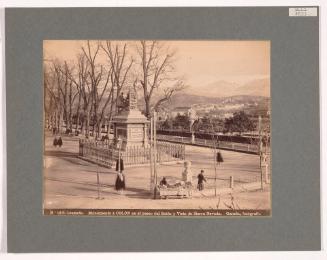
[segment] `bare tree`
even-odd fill
[[[108,123],[109,121],[108,129],[110,132],[111,123],[114,113],[117,113],[117,100],[123,88],[127,85],[128,75],[134,62],[133,58],[128,58],[128,49],[127,42],[120,46],[118,43],[114,44],[110,41],[106,41],[105,44],[101,45],[102,50],[105,52],[108,59],[109,66],[111,67],[111,71],[112,73],[110,78],[111,82],[112,88],[109,95],[111,103],[108,114]],[[116,89],[116,93],[112,90],[115,88]],[[103,116],[103,112],[101,115]],[[109,133],[108,131],[108,137]]]
[[[74,67],[69,67],[69,66],[65,60],[64,65],[62,72],[65,78],[68,82],[67,86],[65,90],[65,97],[67,108],[65,106],[66,116],[66,129],[68,129],[71,133],[73,126],[73,107],[77,96],[80,96],[80,92],[79,89],[74,83],[71,77],[69,76],[71,75],[73,70],[74,70]],[[74,85],[75,87],[72,86]]]
[[[83,52],[88,61],[89,67],[89,75],[91,92],[92,100],[92,104],[91,108],[93,115],[93,122],[94,124],[92,132],[95,133],[95,129],[97,129],[96,133],[98,138],[101,131],[103,117],[99,117],[99,109],[102,99],[106,92],[110,78],[111,73],[112,69],[109,67],[109,71],[105,71],[104,65],[98,63],[97,59],[99,54],[100,46],[100,42],[96,42],[95,48],[91,48],[90,41],[87,41],[87,48],[82,47]],[[89,122],[90,111],[89,109],[88,117],[87,121]]]
[[[141,41],[136,44],[138,58],[136,63],[132,56],[133,50],[129,50],[129,43],[123,43],[107,41],[101,43],[87,41],[81,48],[81,53],[78,55],[76,64],[71,64],[64,61],[52,61],[51,66],[45,69],[44,76],[45,94],[49,100],[46,110],[50,120],[56,124],[56,128],[59,129],[64,121],[68,129],[72,130],[73,126],[73,116],[76,115],[76,131],[81,123],[81,131],[88,137],[90,130],[90,125],[94,125],[92,131],[98,137],[101,133],[101,128],[106,117],[108,118],[107,130],[109,136],[110,125],[112,118],[117,112],[117,100],[125,87],[129,84],[133,84],[133,87],[138,87],[142,90],[145,103],[145,114],[149,118],[152,109],[157,111],[164,104],[178,91],[182,90],[185,86],[181,78],[175,76],[174,61],[175,52],[170,50],[162,43],[155,41]],[[101,50],[107,56],[107,64],[101,59]],[[131,75],[134,69],[136,75]]]
[[[52,65],[49,69],[45,70],[44,80],[44,84],[46,89],[46,94],[50,94],[52,100],[53,100],[55,107],[55,121],[56,125],[54,126],[58,132],[62,125],[62,123],[64,120],[67,126],[67,104],[68,90],[69,80],[67,74],[63,73],[64,69],[64,64],[57,60],[52,61]]]
[[[88,80],[89,70],[88,72],[89,65],[87,61],[87,59],[84,54],[79,54],[77,57],[77,68],[73,74],[72,70],[69,75],[70,78],[73,83],[76,87],[78,94],[78,99],[76,109],[76,126],[75,130],[78,130],[79,125],[81,124],[81,131],[82,131],[87,128],[85,125],[86,121],[85,118],[85,114],[86,116],[88,110],[91,97],[90,90],[90,88],[88,84]],[[83,116],[82,121],[80,117],[81,115],[80,111],[82,107],[83,112]]]
[[[44,88],[44,98],[45,100],[44,105],[45,117],[46,117],[48,121],[48,125],[47,127],[55,128],[57,125],[57,116],[59,105],[59,99],[58,92],[55,87],[55,78],[53,72],[50,67],[48,67],[45,63],[44,65],[44,72],[43,76]]]
[[[151,108],[156,110],[164,103],[170,100],[170,99],[174,93],[183,89],[184,88],[184,84],[181,78],[174,76],[175,69],[174,66],[174,57],[176,53],[168,49],[161,43],[157,41],[141,41],[137,46],[137,52],[140,59],[141,75],[140,83],[143,93],[145,104],[145,113],[148,118],[151,116]],[[154,94],[160,94],[161,96],[154,103],[153,100]]]

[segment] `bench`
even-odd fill
[[[173,185],[174,186],[168,185],[169,186],[162,185],[164,186],[157,185],[156,190],[156,194],[155,198],[159,198],[159,199],[163,198],[167,199],[168,198],[174,197],[183,198],[187,198],[192,197],[192,192],[193,188],[192,184],[186,184],[184,185],[177,185],[179,186]]]

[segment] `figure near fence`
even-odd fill
[[[117,175],[115,184],[115,188],[120,194],[124,194],[123,193],[126,187],[125,176],[122,172],[118,172]]]
[[[115,183],[115,188],[120,194],[124,194],[123,193],[126,187],[126,179],[124,173],[123,174],[124,168],[124,162],[122,158],[122,154],[120,154],[119,159],[117,159],[116,163],[116,167],[117,175]]]

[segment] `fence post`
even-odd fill
[[[232,176],[230,176],[230,188],[233,189],[234,187],[234,177]]]

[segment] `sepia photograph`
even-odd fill
[[[43,130],[43,215],[133,217],[271,217],[272,193],[271,148],[270,41],[254,40],[164,40],[43,40]]]

